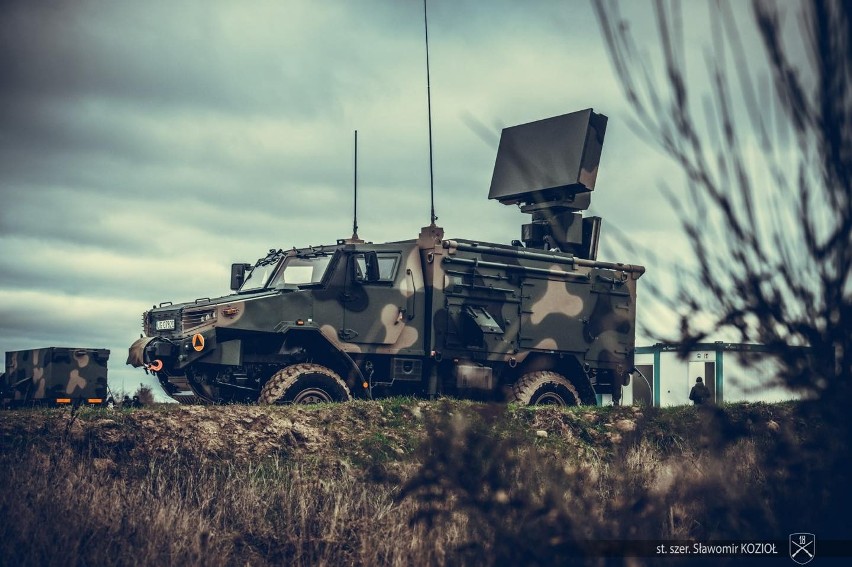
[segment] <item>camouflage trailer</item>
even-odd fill
[[[110,351],[105,349],[49,347],[45,348],[7,352],[5,360],[5,372],[0,383],[0,398],[13,405],[21,405],[33,403],[56,404],[94,404],[99,405],[105,403],[108,394],[107,365]]]
[[[253,265],[233,264],[230,296],[178,304],[162,303],[143,314],[144,335],[131,346],[127,363],[154,372],[167,392],[180,401],[287,403],[306,403],[399,394],[458,396],[568,405],[596,403],[596,393],[611,394],[616,402],[633,369],[637,279],[644,273],[644,267],[596,261],[600,218],[582,216],[594,187],[607,118],[590,109],[503,130],[489,196],[505,204],[516,204],[533,218],[522,227],[522,240],[508,245],[464,239],[445,239],[442,227],[426,226],[415,239],[375,244],[354,237],[329,245],[271,251]]]

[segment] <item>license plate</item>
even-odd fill
[[[174,318],[169,320],[157,320],[155,326],[156,330],[171,330],[175,329],[175,322]]]

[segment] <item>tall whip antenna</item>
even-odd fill
[[[437,218],[435,214],[434,197],[433,159],[432,140],[431,100],[429,65],[428,34],[427,7],[426,0],[424,0],[424,25],[425,33],[426,55],[427,85],[428,124],[429,132],[429,161],[430,183],[431,217],[431,226],[435,226],[435,222]]]
[[[352,240],[356,241],[359,240],[357,229],[358,231],[357,214],[357,152],[358,140],[357,129],[354,132],[354,179],[353,178],[354,186],[354,202],[353,225],[353,231]]]

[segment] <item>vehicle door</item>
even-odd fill
[[[348,254],[347,262],[347,281],[343,299],[344,310],[343,327],[338,334],[341,341],[362,345],[363,352],[401,352],[413,354],[417,350],[422,351],[422,334],[417,329],[423,325],[423,280],[418,251],[412,244],[403,246],[382,246],[370,249],[359,249]]]

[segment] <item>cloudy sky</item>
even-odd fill
[[[155,303],[228,294],[230,263],[254,260],[271,248],[327,243],[351,235],[353,130],[359,130],[359,234],[371,242],[412,238],[429,222],[428,140],[422,3],[418,0],[348,2],[283,0],[264,2],[178,2],[6,1],[0,10],[0,352],[47,346],[111,348],[110,378],[114,388],[134,390],[145,375],[124,365],[127,347],[141,332],[141,313]],[[602,260],[648,263],[648,257],[612,257],[612,225],[649,250],[665,249],[669,258],[688,254],[670,206],[658,191],[661,179],[678,179],[677,169],[628,128],[629,111],[610,66],[592,6],[585,1],[431,1],[429,11],[436,211],[447,236],[502,242],[518,238],[526,215],[487,199],[500,128],[590,107],[610,117],[592,211],[604,217]],[[648,6],[631,4],[628,11],[636,34],[654,43],[653,21]],[[686,18],[699,25],[707,9],[690,6]],[[662,268],[644,278],[667,278]]]

